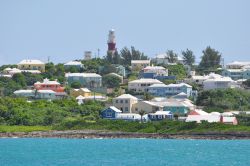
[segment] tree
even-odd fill
[[[220,53],[214,49],[209,46],[204,50],[203,51],[202,50],[203,54],[201,61],[199,65],[200,70],[214,70],[218,68],[219,66],[220,68],[221,54],[222,53]]]
[[[152,95],[146,92],[143,97],[145,101],[146,100],[150,100],[154,98]]]
[[[149,58],[146,55],[138,50],[135,49],[135,47],[131,46],[131,50],[130,50],[126,47],[123,48],[120,52],[121,57],[123,61],[123,64],[126,65],[131,65],[131,60],[146,60]]]
[[[174,76],[176,76],[176,79],[181,80],[185,78],[186,76],[186,72],[185,68],[182,64],[178,64],[176,65],[169,65],[165,67],[169,70],[168,71],[169,75]]]
[[[250,79],[249,79],[245,81],[244,80],[243,84],[246,88],[250,88]]]
[[[102,81],[104,86],[108,87],[109,88],[114,88],[119,87],[121,80],[120,78],[114,75],[108,74],[104,76],[103,75]]]
[[[70,86],[72,87],[70,88],[79,89],[81,87],[81,83],[78,81],[74,81],[76,82],[72,82]]]
[[[120,64],[121,62],[121,58],[118,52],[116,50],[113,56],[113,64]]]
[[[141,124],[143,120],[142,116],[143,118],[143,116],[146,112],[144,110],[140,110],[138,113],[141,117]]]
[[[167,54],[167,58],[169,63],[176,63],[178,60],[178,55],[177,54],[172,51],[174,50],[169,50],[165,53]]]
[[[26,81],[25,76],[21,73],[16,73],[18,74],[14,74],[12,78],[12,80],[19,84],[23,87],[26,87]]]
[[[183,58],[184,60],[184,64],[191,66],[194,64],[195,60],[195,56],[191,50],[187,49],[185,50],[187,51],[182,51]]]

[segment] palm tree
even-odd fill
[[[187,49],[186,51],[182,51],[183,59],[185,64],[191,66],[194,64],[195,60],[195,56],[191,50]]]
[[[145,110],[141,110],[138,112],[141,117],[141,122],[142,124],[142,119],[143,115],[147,112],[143,111]]]
[[[167,58],[169,63],[176,63],[178,60],[178,55],[177,54],[172,51],[174,50],[169,50],[166,52],[167,56],[166,58]]]

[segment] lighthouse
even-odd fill
[[[108,52],[113,54],[116,50],[116,46],[115,35],[115,31],[116,30],[112,29],[109,31],[107,45],[108,43]]]

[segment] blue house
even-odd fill
[[[184,83],[179,83],[181,84],[171,84],[167,85],[163,84],[154,84],[148,87],[148,92],[153,95],[155,96],[166,97],[173,96],[181,93],[185,93],[187,96],[188,97],[192,96],[192,86],[189,85]]]
[[[167,119],[173,119],[173,114],[169,111],[158,111],[154,113],[149,113],[148,115],[148,119],[151,121],[157,121]]]
[[[113,106],[109,106],[111,107],[105,109],[102,111],[101,112],[101,117],[104,119],[117,119],[117,116],[121,113],[123,112],[117,108]]]

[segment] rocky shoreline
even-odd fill
[[[99,138],[111,138],[109,139],[116,138],[141,138],[162,139],[202,139],[223,140],[246,139],[250,139],[250,133],[248,132],[218,132],[196,133],[186,133],[170,134],[148,133],[142,133],[120,132],[101,131],[91,130],[67,130],[65,131],[47,131],[25,132],[12,132],[0,133],[0,138],[76,138],[80,139]]]

